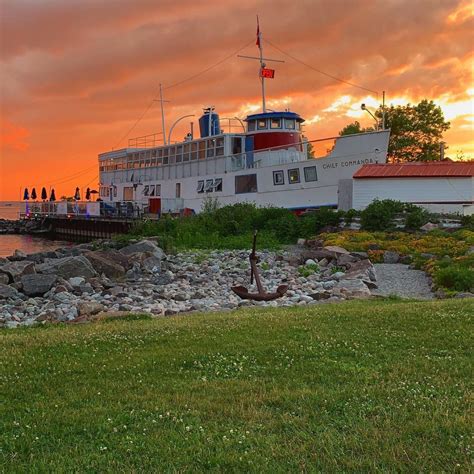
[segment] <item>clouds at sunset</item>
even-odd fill
[[[455,0],[300,0],[293,2],[278,0],[261,1],[115,0],[0,0],[1,103],[2,129],[0,199],[16,199],[20,185],[52,185],[77,172],[92,168],[77,180],[77,186],[95,179],[97,154],[112,148],[133,124],[157,93],[158,82],[162,82],[171,101],[166,111],[168,125],[182,114],[199,114],[202,107],[213,103],[222,116],[244,115],[260,105],[256,62],[234,57],[195,79],[175,87],[170,86],[208,67],[243,47],[241,54],[255,55],[255,14],[259,14],[264,37],[283,50],[316,68],[376,91],[387,90],[387,101],[416,102],[424,98],[432,99],[445,109],[453,128],[446,136],[450,149],[462,149],[474,157],[472,94],[473,38],[474,24],[470,2]],[[332,80],[302,65],[264,43],[267,56],[286,60],[285,64],[276,64],[276,77],[267,87],[271,108],[289,107],[308,119],[306,134],[311,138],[331,136],[354,118],[358,105],[369,93]],[[130,136],[152,133],[160,128],[159,109],[154,105]],[[76,181],[58,186],[58,194],[70,192]],[[185,132],[186,122],[175,133],[178,140]],[[340,107],[331,107],[342,97],[349,97]],[[369,124],[371,119],[361,115],[357,120]],[[376,105],[377,97],[372,93],[371,101]]]

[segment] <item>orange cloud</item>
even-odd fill
[[[0,126],[0,148],[5,149],[9,149],[15,151],[24,151],[28,149],[29,145],[25,140],[29,135],[28,130],[22,127],[16,125],[8,121],[3,121]]]
[[[0,199],[16,199],[20,185],[55,186],[57,195],[72,193],[75,187],[97,182],[97,153],[126,144],[128,139],[119,142],[157,93],[159,82],[163,83],[167,100],[166,119],[169,126],[177,117],[190,113],[199,114],[203,106],[215,105],[223,117],[242,116],[260,107],[260,89],[255,62],[238,58],[230,53],[248,44],[239,54],[255,55],[255,13],[259,14],[267,56],[286,60],[275,64],[276,78],[268,83],[268,100],[273,108],[290,108],[308,119],[305,132],[311,139],[334,135],[357,115],[360,101],[377,106],[381,99],[381,91],[386,89],[388,103],[413,103],[425,98],[432,99],[443,107],[452,123],[452,130],[445,136],[461,149],[472,151],[472,112],[468,108],[473,98],[465,93],[472,88],[472,33],[474,27],[470,1],[399,0],[391,2],[360,0],[356,2],[320,0],[301,0],[291,3],[286,0],[180,0],[114,0],[113,4],[97,0],[76,0],[45,2],[34,0],[3,0],[0,21],[0,115],[3,119],[2,139]],[[159,131],[161,127],[158,105],[154,104],[130,135],[137,136]],[[345,80],[379,92],[379,97],[321,75],[275,49],[265,39],[304,62]],[[230,55],[229,59],[194,79],[168,88]],[[185,134],[190,123],[183,121],[173,132],[175,141]],[[370,125],[370,117],[359,117],[360,121]]]

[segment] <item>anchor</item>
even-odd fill
[[[232,287],[232,291],[242,299],[249,299],[259,301],[270,301],[284,296],[288,288],[288,285],[279,285],[275,293],[267,293],[264,288],[261,282],[257,266],[259,259],[256,254],[256,249],[257,231],[254,231],[252,252],[249,255],[251,270],[251,284],[253,284],[254,277],[258,289],[258,293],[250,293],[248,289],[241,285]]]

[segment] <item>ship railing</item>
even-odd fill
[[[128,144],[129,148],[146,148],[157,147],[163,144],[162,133],[160,132],[158,133],[132,138],[128,140]]]

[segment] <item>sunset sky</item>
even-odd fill
[[[452,127],[445,137],[449,147],[446,155],[453,157],[461,153],[474,159],[473,4],[470,0],[219,0],[0,0],[0,200],[21,200],[20,189],[25,186],[55,187],[57,196],[73,194],[75,187],[98,186],[97,154],[125,146],[127,133],[157,94],[160,81],[165,89],[167,125],[184,114],[196,114],[196,122],[203,106],[214,105],[222,117],[240,116],[260,110],[260,88],[257,76],[258,63],[236,57],[236,53],[255,56],[256,15],[259,15],[266,56],[286,60],[281,64],[275,63],[276,78],[268,81],[268,106],[273,109],[289,108],[306,118],[305,134],[311,139],[333,136],[346,124],[356,120],[367,126],[372,124],[370,117],[359,109],[362,101],[375,109],[381,100],[381,91],[386,90],[388,104],[416,103],[423,98],[432,99],[441,106]],[[160,106],[155,102],[127,138],[161,131]],[[379,93],[379,95],[335,81],[297,62],[267,43],[266,39],[285,52],[316,68]],[[190,127],[188,119],[172,133],[175,140],[180,140]],[[219,65],[191,80],[176,84],[221,61]]]

